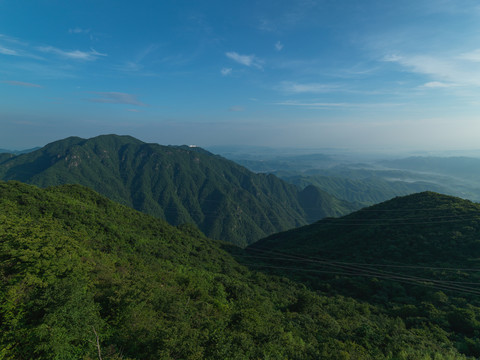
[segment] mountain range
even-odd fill
[[[209,237],[228,241],[244,246],[272,233],[304,225],[328,216],[339,216],[357,209],[360,205],[341,200],[315,187],[301,189],[272,175],[256,174],[237,164],[197,147],[181,146],[164,146],[146,143],[129,136],[106,135],[88,139],[73,137],[51,143],[40,149],[22,155],[0,154],[0,180],[16,180],[43,187],[65,184],[79,184],[87,186],[117,202],[130,206],[138,210],[164,219],[174,225],[185,223],[195,224]]]
[[[90,139],[66,138],[25,154],[0,153],[0,178],[9,182],[0,181],[0,359],[96,359],[327,359],[444,360],[480,358],[480,240],[480,204],[430,191],[395,198],[351,212],[362,205],[394,194],[396,188],[380,180],[371,184],[363,176],[378,169],[331,168],[326,171],[353,173],[350,182],[316,174],[297,177],[298,187],[269,174],[255,174],[235,163],[197,147],[148,144],[128,136],[107,135]],[[314,184],[330,189],[340,197],[349,197],[357,203],[341,201]],[[384,168],[385,174],[407,176],[413,172]],[[411,158],[407,163],[417,164],[420,160]]]

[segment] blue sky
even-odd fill
[[[480,2],[471,0],[411,0],[235,1],[206,1],[38,0],[34,1],[0,0],[0,148],[18,149],[40,145],[69,136],[90,137],[105,133],[128,134],[149,142],[168,144],[224,145],[229,144],[308,147],[332,147],[356,149],[412,149],[439,150],[480,148]]]

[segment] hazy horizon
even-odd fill
[[[331,148],[381,152],[475,151],[479,148],[477,136],[480,132],[478,90],[480,77],[480,5],[472,0],[412,1],[392,2],[347,0],[342,2],[303,0],[289,2],[267,1],[248,1],[239,3],[176,1],[74,1],[64,2],[41,0],[28,4],[0,0],[0,148],[15,150],[30,148],[71,136],[90,137],[108,133],[128,134],[144,141],[165,144],[195,144],[206,148],[233,144],[282,148]]]
[[[443,150],[407,149],[400,150],[389,148],[359,148],[337,147],[316,147],[300,146],[294,147],[290,146],[280,146],[250,145],[232,143],[227,145],[207,145],[205,146],[193,143],[159,143],[155,141],[147,141],[146,139],[138,138],[136,139],[149,143],[156,143],[167,146],[193,146],[203,148],[213,153],[228,157],[233,159],[260,158],[268,159],[280,156],[285,157],[301,155],[307,155],[322,154],[335,156],[340,156],[346,161],[355,161],[355,159],[360,159],[364,161],[379,159],[421,156],[444,157],[475,157],[480,158],[480,148]],[[52,142],[65,140],[67,138],[61,138],[42,144],[33,144],[23,147],[12,148],[6,147],[0,144],[0,151],[3,150],[14,152],[20,152],[39,149],[47,145]],[[130,134],[99,134],[92,137],[108,135],[131,136]],[[75,134],[71,137],[77,137]],[[87,139],[91,137],[83,137]]]

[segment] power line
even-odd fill
[[[369,268],[369,264],[362,264],[343,262],[336,262],[331,260],[325,259],[320,260],[282,253],[277,251],[267,251],[260,249],[248,249],[258,251],[268,255],[270,254],[283,256],[282,258],[267,256],[263,258],[270,260],[276,260],[300,262],[304,263],[307,262],[338,269],[334,271],[328,270],[309,269],[288,267],[283,266],[281,267],[271,265],[257,264],[251,264],[248,266],[253,266],[277,268],[286,270],[303,271],[335,274],[345,276],[360,276],[385,279],[404,283],[415,284],[420,284],[444,290],[459,291],[476,295],[480,295],[480,289],[465,285],[480,285],[480,283],[465,282],[433,279],[415,276]]]

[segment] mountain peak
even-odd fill
[[[390,200],[362,209],[359,213],[367,211],[385,211],[389,210],[398,212],[402,211],[406,212],[419,210],[420,211],[427,211],[431,209],[436,211],[441,210],[451,210],[455,208],[462,207],[470,208],[477,205],[471,201],[452,196],[429,191],[422,192],[394,198]],[[357,215],[351,214],[352,217]]]
[[[194,224],[209,237],[225,240],[244,246],[272,233],[303,225],[326,216],[337,216],[347,213],[353,209],[352,205],[327,195],[318,193],[312,202],[305,201],[298,188],[272,175],[256,174],[237,164],[198,147],[182,146],[167,146],[145,143],[132,137],[110,134],[87,139],[72,137],[49,144],[43,148],[25,155],[0,157],[0,180],[18,180],[43,187],[65,184],[80,184],[89,187],[111,199],[157,217],[163,218],[173,225],[188,223]]]

